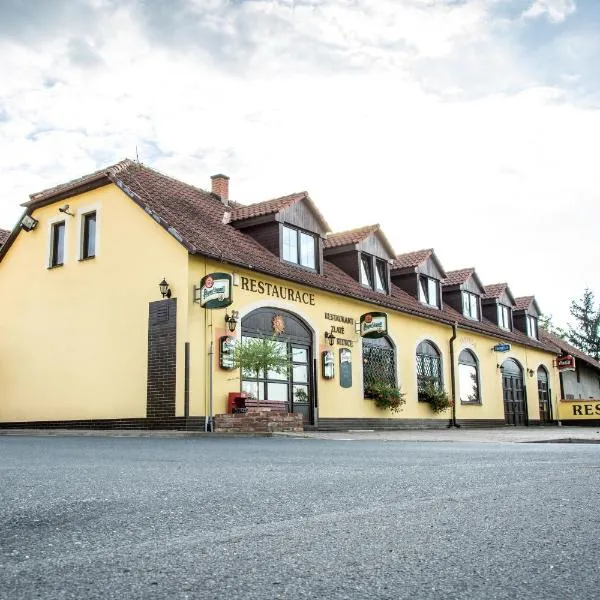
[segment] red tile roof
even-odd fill
[[[527,310],[531,304],[534,300],[534,296],[527,296],[525,297],[515,298],[515,310]]]
[[[279,212],[284,209],[307,197],[308,193],[304,191],[273,199],[249,205],[240,205],[231,212],[231,222],[235,221]]]
[[[446,273],[446,279],[442,282],[443,286],[448,286],[459,285],[463,284],[474,274],[475,270],[474,268],[467,268],[459,270],[451,271]]]
[[[306,191],[304,191],[277,198],[248,205],[237,204],[235,208],[231,211],[230,222],[239,221],[255,217],[278,213],[301,201],[305,202],[313,212],[325,232],[330,231],[331,228]]]
[[[392,268],[395,270],[397,269],[416,268],[429,258],[434,253],[433,249],[425,249],[418,251],[397,255]]]
[[[415,272],[419,266],[429,259],[432,258],[437,267],[441,273],[442,279],[446,277],[446,274],[440,262],[437,258],[433,249],[432,248],[397,255],[391,268],[391,270],[397,274],[403,274]]]
[[[393,284],[389,296],[366,288],[331,262],[324,260],[323,272],[319,274],[284,263],[251,237],[227,223],[224,214],[230,209],[211,193],[172,178],[136,162],[126,160],[116,165],[32,196],[34,200],[28,203],[28,213],[56,198],[64,198],[66,193],[77,194],[83,185],[92,184],[103,185],[111,181],[150,215],[191,253],[212,258],[274,277],[363,301],[378,306],[451,325],[456,322],[461,328],[487,334],[494,338],[556,352],[556,346],[531,339],[517,331],[510,332],[502,330],[489,321],[474,322],[445,304],[441,311],[428,307]],[[432,249],[399,256],[399,264],[419,264],[433,254]],[[0,253],[0,261],[8,249],[5,245]]]
[[[324,247],[329,248],[359,243],[363,241],[371,235],[380,229],[380,225],[376,224],[339,232],[330,233],[324,241]]]
[[[7,230],[1,229],[0,230],[0,246],[4,244],[7,240],[10,235],[11,232]]]
[[[508,283],[502,283],[498,284],[493,284],[484,286],[485,292],[483,296],[484,299],[491,299],[489,298],[498,299],[502,295],[508,286]]]

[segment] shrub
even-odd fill
[[[429,403],[431,408],[434,413],[439,413],[446,410],[452,406],[452,402],[445,390],[440,387],[435,380],[429,379],[424,382],[419,391],[419,395],[421,398]]]
[[[405,394],[401,392],[399,388],[392,384],[385,382],[373,382],[365,391],[365,395],[370,398],[373,398],[377,407],[381,409],[388,409],[394,412],[400,412],[404,404],[406,403]]]

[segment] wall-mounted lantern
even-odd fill
[[[160,294],[161,293],[163,298],[170,298],[172,294],[171,290],[168,283],[164,277],[163,276],[163,280],[159,283]]]
[[[239,312],[233,309],[230,316],[226,310],[225,318],[225,322],[227,325],[229,331],[233,333],[235,330],[238,322],[239,316]]]
[[[325,333],[325,337],[326,343],[328,342],[330,346],[333,346],[335,342],[336,339],[334,334],[327,331]]]

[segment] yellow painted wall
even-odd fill
[[[189,281],[191,287],[199,284],[201,278],[208,273],[218,271],[233,273],[265,283],[280,285],[314,295],[314,305],[283,300],[243,289],[241,284],[233,287],[234,303],[228,308],[238,310],[241,318],[260,307],[271,307],[287,310],[301,317],[313,331],[313,345],[319,361],[318,378],[318,418],[358,418],[449,419],[450,411],[435,415],[427,403],[417,401],[416,347],[422,341],[427,339],[435,343],[442,354],[444,383],[447,391],[451,392],[450,360],[449,341],[453,331],[450,326],[386,310],[369,304],[308,288],[294,282],[286,282],[257,273],[190,256]],[[458,379],[458,355],[463,348],[470,348],[479,359],[482,405],[457,405],[457,419],[504,420],[504,409],[501,374],[497,365],[507,358],[514,358],[524,367],[528,401],[528,413],[531,420],[539,420],[537,377],[528,377],[526,369],[531,367],[535,372],[540,364],[545,365],[550,375],[553,404],[555,412],[559,385],[550,354],[514,345],[509,353],[499,354],[491,350],[498,340],[458,329],[455,347],[456,374]],[[376,409],[374,402],[363,397],[362,376],[362,340],[353,327],[325,319],[325,312],[350,317],[358,321],[361,314],[375,310],[384,310],[388,315],[389,336],[396,348],[397,374],[402,391],[406,393],[406,404],[400,414]],[[201,360],[202,354],[207,355],[211,337],[214,342],[213,385],[213,414],[225,412],[227,392],[240,390],[239,372],[219,369],[218,364],[218,342],[220,337],[227,334],[224,321],[225,309],[206,311],[198,305],[190,306],[190,322],[189,326],[193,368],[190,381],[192,414],[208,414],[208,370]],[[339,346],[334,346],[336,371],[334,380],[324,379],[321,374],[320,363],[321,352],[332,348],[325,344],[324,334],[332,325],[345,327],[345,334],[336,336],[352,340],[353,386],[347,390],[339,385]],[[241,336],[239,326],[234,336]],[[197,395],[201,389],[204,396]]]
[[[158,284],[163,277],[168,278],[178,302],[177,415],[183,414],[183,342],[185,337],[188,306],[187,281],[187,251],[114,185],[109,185],[68,199],[68,203],[76,216],[66,216],[66,258],[64,266],[48,269],[49,221],[60,216],[58,209],[65,201],[35,210],[33,216],[40,221],[35,231],[20,233],[0,264],[0,287],[3,291],[0,315],[0,421],[17,421],[146,417],[148,302],[160,299]],[[97,257],[79,262],[77,227],[82,211],[98,210]]]

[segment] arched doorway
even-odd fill
[[[537,370],[538,394],[540,419],[540,423],[552,423],[552,416],[550,400],[549,378],[548,373],[544,367],[540,366]]]
[[[503,362],[501,369],[502,377],[503,394],[505,413],[505,422],[509,425],[527,425],[528,420],[526,406],[526,401],[522,367],[513,359],[508,359]]]
[[[274,338],[281,347],[281,353],[287,353],[292,359],[292,367],[287,374],[271,372],[257,374],[242,372],[242,390],[251,394],[258,399],[284,403],[287,411],[302,414],[305,425],[314,424],[315,403],[314,382],[313,351],[312,347],[313,335],[311,330],[301,318],[285,310],[265,307],[254,310],[243,318],[241,324],[242,338]]]

